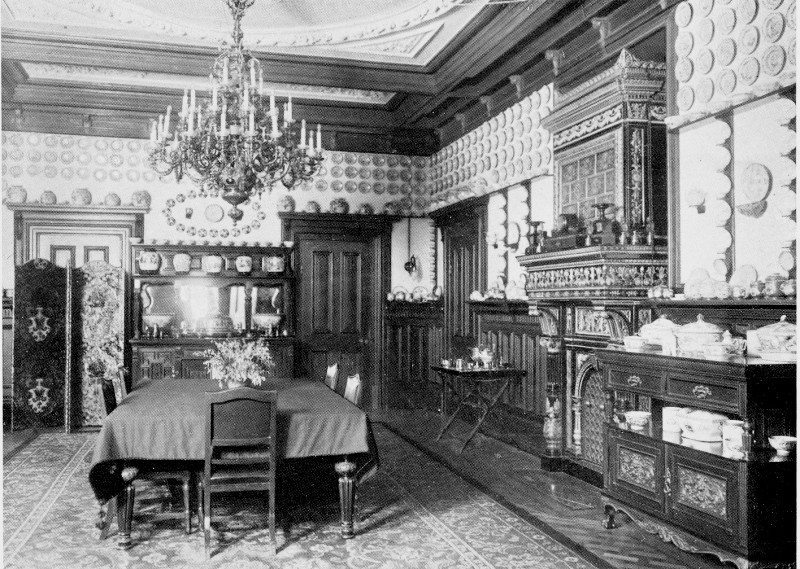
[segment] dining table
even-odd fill
[[[113,502],[123,515],[118,515],[120,547],[129,547],[131,543],[131,515],[133,504],[133,480],[122,474],[132,467],[152,467],[161,464],[201,463],[205,457],[206,392],[220,390],[218,382],[204,379],[164,379],[145,382],[129,393],[105,419],[96,441],[89,476],[90,486],[102,507]],[[379,458],[369,418],[365,412],[320,382],[301,378],[269,378],[257,388],[277,391],[277,456],[282,459],[329,457],[337,474],[341,513],[341,535],[345,538],[353,538],[353,504],[356,486],[377,471]]]

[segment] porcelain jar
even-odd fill
[[[251,272],[252,268],[252,257],[245,255],[241,255],[236,258],[235,263],[236,268],[237,272],[242,273],[247,273]]]
[[[145,190],[141,190],[133,192],[132,197],[132,204],[137,207],[150,207],[151,201],[151,197],[149,193]]]
[[[729,419],[722,424],[722,439],[725,447],[730,450],[737,451],[741,451],[743,444],[742,438],[744,433],[742,420],[733,420]]]
[[[49,190],[47,190],[41,193],[40,202],[45,205],[55,205],[57,202],[57,198],[54,192]]]
[[[765,278],[765,284],[764,292],[767,297],[778,298],[785,296],[782,290],[782,286],[786,280],[783,276],[777,273],[773,273]]]
[[[148,251],[146,250],[139,253],[138,263],[140,271],[147,272],[155,272],[159,270],[161,263],[161,259],[160,254],[156,251]]]
[[[27,199],[27,193],[23,186],[19,185],[13,185],[8,188],[7,193],[7,201],[10,203],[25,203]]]
[[[268,273],[281,273],[285,270],[285,265],[283,256],[277,255],[272,256],[268,256],[263,259],[263,270]]]
[[[173,256],[173,265],[175,272],[180,273],[187,273],[190,271],[191,261],[191,256],[186,253],[178,253]]]
[[[113,207],[121,205],[121,199],[119,195],[115,193],[111,192],[106,195],[104,199],[104,204],[107,206],[111,206]]]
[[[213,254],[208,255],[204,255],[201,260],[201,266],[203,271],[208,274],[213,274],[220,273],[223,268],[223,258],[219,255]]]
[[[78,205],[89,205],[92,200],[92,196],[90,192],[87,188],[78,188],[73,191],[71,195],[71,199],[73,204]]]

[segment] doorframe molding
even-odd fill
[[[383,333],[386,316],[386,309],[384,299],[391,286],[391,235],[393,224],[402,219],[398,216],[374,215],[317,214],[280,212],[279,217],[282,223],[282,240],[295,242],[328,236],[351,236],[369,241],[375,261],[374,275],[379,278],[372,279],[372,292],[376,305],[371,317],[372,332],[371,345],[371,371],[377,381],[370,381],[370,408],[375,410],[383,408],[386,403],[385,350]],[[294,270],[296,297],[300,296],[299,270]],[[298,268],[296,255],[292,261],[293,267]],[[298,352],[295,357],[299,357],[302,346]]]

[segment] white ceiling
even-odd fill
[[[347,60],[418,66],[427,64],[475,17],[487,0],[472,1],[464,6],[461,0],[256,0],[243,19],[245,45],[256,52],[330,57]],[[3,0],[3,30],[21,30],[104,41],[188,45],[202,47],[217,47],[221,41],[230,39],[232,19],[224,0]]]

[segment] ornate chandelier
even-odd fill
[[[282,121],[273,91],[265,98],[261,64],[243,45],[241,23],[245,12],[256,0],[225,0],[233,16],[234,26],[231,46],[224,41],[210,73],[210,99],[199,101],[194,89],[184,91],[181,110],[173,130],[171,105],[157,120],[152,121],[149,164],[159,174],[164,176],[174,173],[178,182],[185,175],[200,185],[200,195],[220,196],[232,206],[228,213],[234,223],[242,219],[243,213],[238,206],[252,197],[258,197],[279,181],[289,190],[297,183],[311,179],[323,160],[320,124],[316,130],[316,146],[312,129],[307,132],[305,119],[298,128],[293,116],[291,96],[283,106]]]

